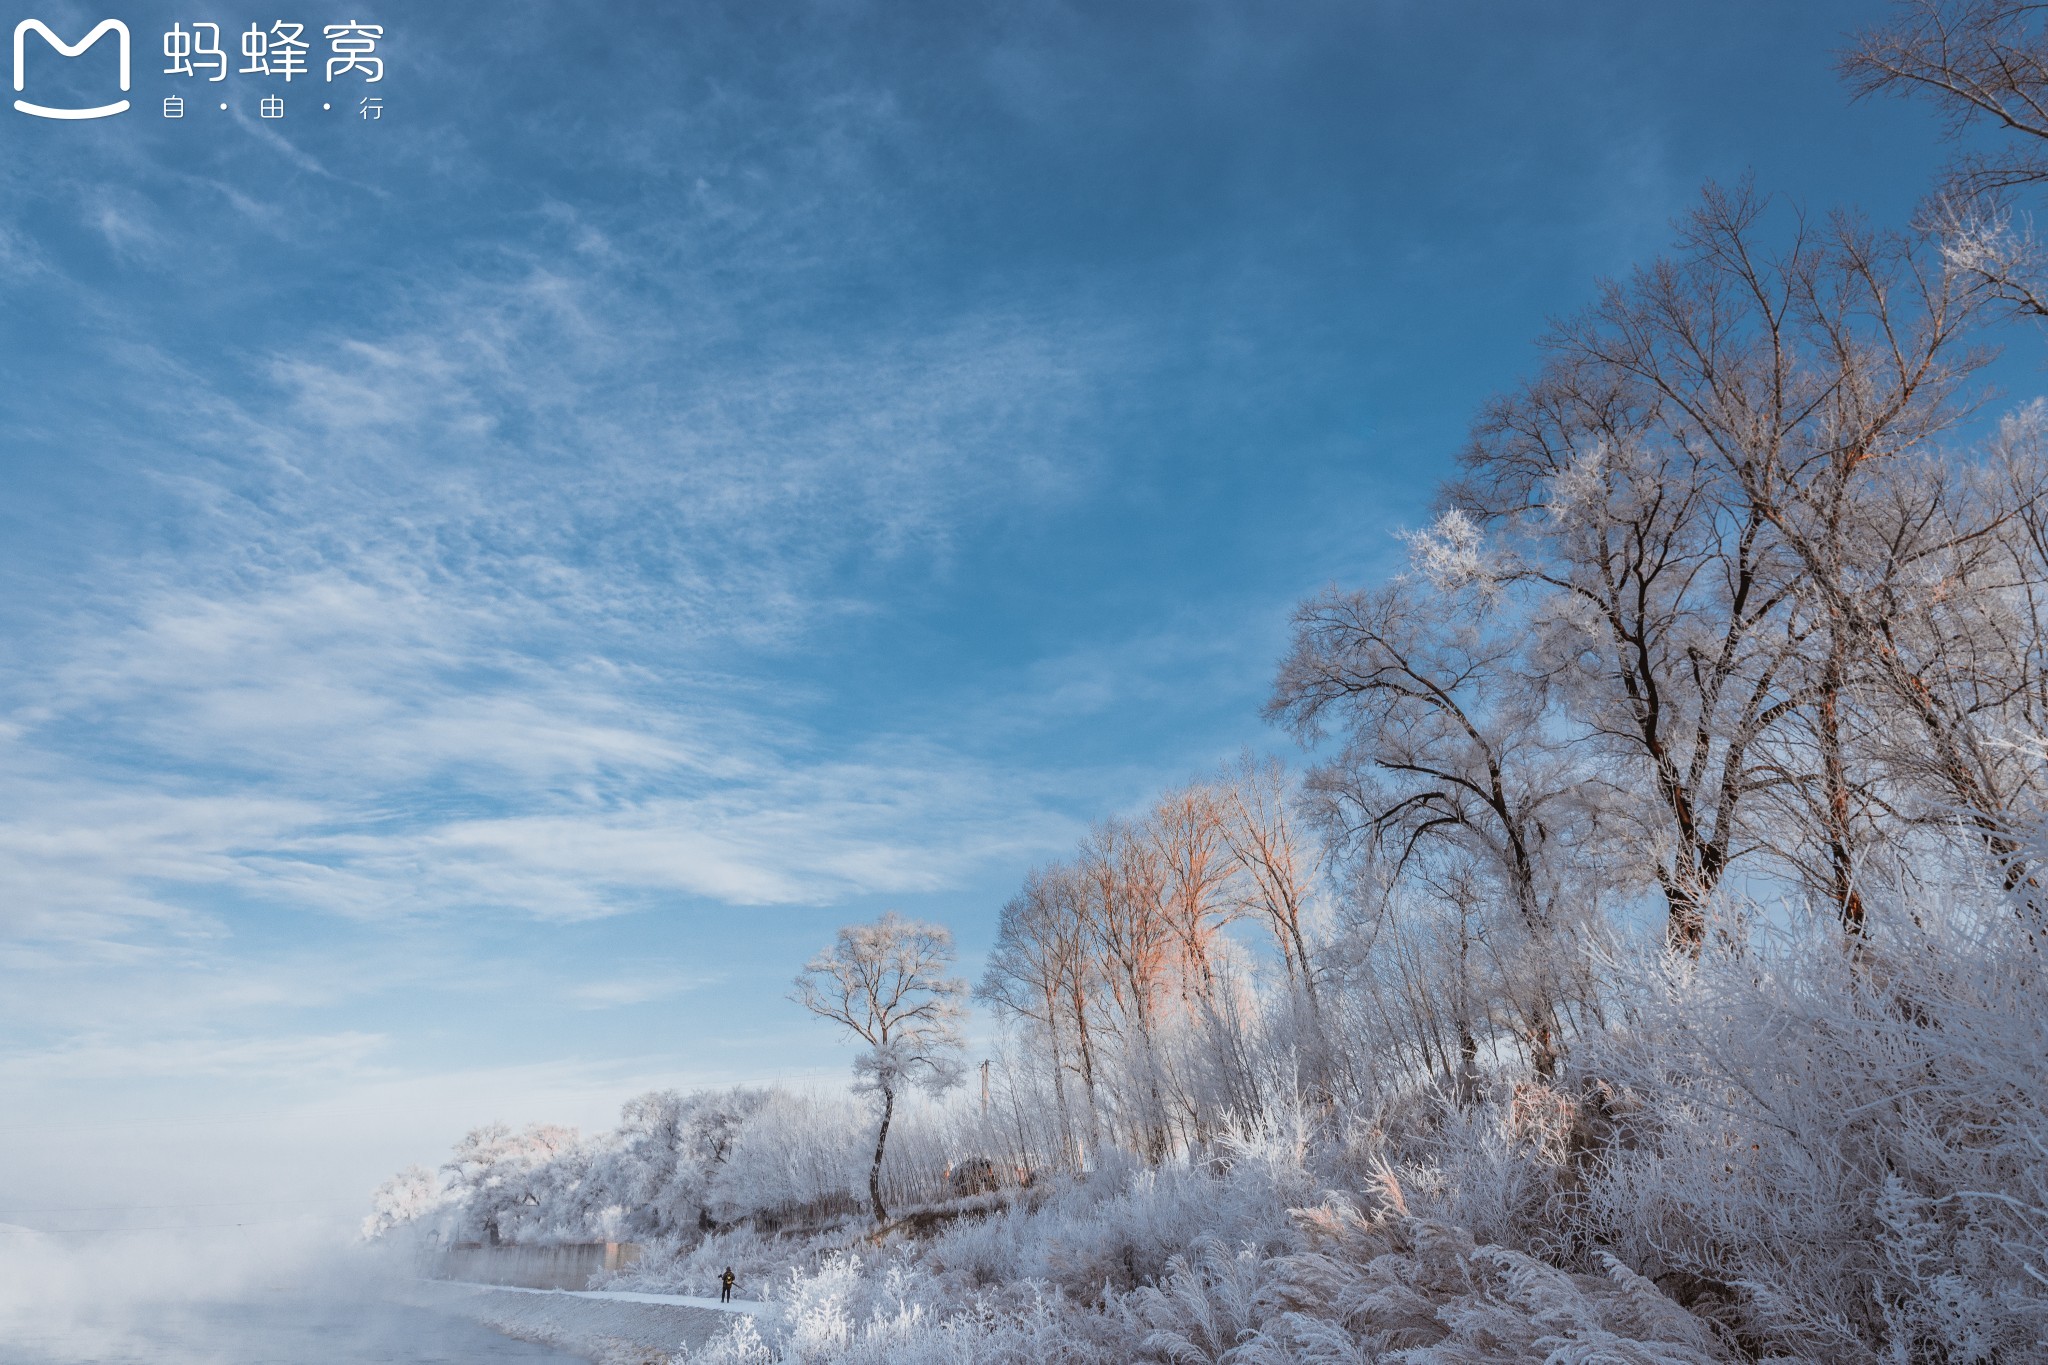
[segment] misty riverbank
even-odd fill
[[[0,1360],[12,1365],[397,1365],[575,1365],[643,1365],[709,1340],[736,1319],[709,1301],[636,1294],[594,1296],[499,1289],[417,1279],[413,1258],[360,1247],[339,1230],[295,1226],[220,1229],[140,1230],[85,1237],[14,1228],[0,1240]]]
[[[45,1323],[14,1320],[0,1336],[0,1357],[13,1365],[272,1365],[280,1361],[361,1363],[365,1365],[569,1365],[603,1357],[574,1353],[501,1334],[473,1316],[453,1313],[421,1303],[358,1296],[318,1297],[294,1290],[269,1292],[243,1299],[184,1304],[162,1303],[112,1319]]]
[[[734,1323],[735,1314],[712,1307],[663,1302],[643,1296],[620,1298],[510,1290],[423,1281],[391,1284],[382,1292],[317,1295],[302,1288],[265,1291],[247,1298],[179,1304],[165,1303],[98,1322],[11,1323],[0,1335],[0,1358],[13,1365],[270,1365],[280,1361],[390,1365],[663,1365],[682,1347],[698,1347]]]

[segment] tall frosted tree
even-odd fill
[[[1325,593],[1297,612],[1294,648],[1283,662],[1268,712],[1311,745],[1333,731],[1342,743],[1310,777],[1334,851],[1370,880],[1411,881],[1464,914],[1471,897],[1448,889],[1475,881],[1486,886],[1501,913],[1496,939],[1521,943],[1515,967],[1503,970],[1501,994],[1540,1074],[1551,1075],[1560,1056],[1556,938],[1568,913],[1596,899],[1564,872],[1567,854],[1590,838],[1599,790],[1550,723],[1544,688],[1523,669],[1523,633],[1516,618],[1500,619],[1476,568],[1467,573],[1439,561],[1477,562],[1477,537],[1468,524],[1451,518],[1436,534],[1414,541],[1419,571],[1376,590]]]
[[[1082,1081],[1086,1143],[1092,1147],[1100,1144],[1093,1049],[1088,1026],[1089,1002],[1096,974],[1089,949],[1090,933],[1077,875],[1069,866],[1034,869],[1019,894],[1004,906],[978,995],[985,1001],[1042,1034],[1048,1058],[1064,1159],[1071,1159],[1078,1170],[1086,1165],[1087,1152],[1073,1128],[1073,1113],[1066,1087],[1066,1037],[1072,1033],[1075,1070]]]
[[[791,998],[815,1015],[839,1025],[865,1046],[855,1062],[856,1090],[873,1097],[879,1120],[868,1180],[872,1212],[877,1223],[887,1220],[879,1179],[898,1097],[912,1086],[937,1095],[960,1084],[964,1074],[959,1023],[965,1011],[966,982],[946,975],[955,960],[951,934],[946,928],[888,913],[874,923],[842,927],[832,947],[811,959],[796,980]]]

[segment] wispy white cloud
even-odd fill
[[[358,918],[501,910],[555,920],[603,916],[673,895],[740,904],[814,904],[853,894],[934,891],[1066,830],[1037,804],[1035,779],[947,743],[871,730],[825,737],[798,715],[817,698],[761,672],[758,650],[787,651],[871,604],[874,574],[905,559],[941,571],[953,539],[1021,499],[1062,499],[1086,473],[1062,437],[1128,362],[1129,341],[1098,321],[968,309],[937,328],[886,323],[761,350],[691,303],[686,280],[648,293],[614,239],[579,213],[544,211],[570,253],[511,256],[423,288],[388,322],[339,324],[258,360],[260,385],[233,393],[186,360],[126,343],[121,362],[177,457],[147,461],[190,522],[176,561],[148,555],[105,565],[96,593],[32,642],[0,685],[0,726],[16,762],[0,780],[0,875],[11,933],[99,940],[133,924],[203,932],[209,903],[291,906]]]
[[[670,999],[698,988],[714,978],[672,966],[658,971],[644,970],[610,979],[582,982],[568,986],[562,992],[562,997],[578,1009],[597,1010],[623,1007]]]
[[[138,783],[37,779],[16,768],[0,781],[0,929],[10,936],[98,943],[136,927],[170,928],[187,935],[209,933],[213,918],[195,907],[189,894],[164,894],[168,888],[217,889],[241,879],[238,851],[285,837],[317,813],[301,802],[232,794],[151,792]]]
[[[826,745],[732,678],[661,678],[646,666],[579,654],[549,660],[521,641],[518,611],[327,575],[268,584],[238,600],[187,591],[150,600],[129,628],[81,641],[17,707],[0,795],[0,874],[15,931],[101,936],[122,918],[188,923],[207,893],[360,917],[486,908],[573,920],[639,906],[648,895],[679,894],[741,904],[814,903],[849,894],[936,889],[1059,828],[1028,809],[1033,784],[928,739],[881,735]]]
[[[243,1082],[288,1079],[298,1083],[319,1082],[369,1074],[371,1059],[386,1048],[390,1040],[376,1033],[344,1032],[335,1034],[261,1038],[204,1036],[123,1040],[93,1036],[75,1037],[53,1047],[13,1051],[0,1059],[0,1076],[17,1083],[34,1078],[61,1079],[70,1083],[143,1078],[159,1079],[231,1077]]]

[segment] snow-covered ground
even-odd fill
[[[700,1347],[754,1313],[765,1311],[766,1305],[750,1302],[721,1303],[712,1299],[622,1291],[570,1291],[530,1289],[423,1280],[410,1287],[405,1296],[416,1305],[463,1317],[521,1341],[545,1345],[608,1365],[665,1365],[672,1357]]]
[[[676,1305],[737,1314],[755,1315],[767,1311],[768,1305],[760,1301],[736,1299],[723,1301],[712,1298],[618,1290],[591,1290],[577,1291],[540,1289],[459,1282],[441,1282],[435,1283],[455,1283],[467,1288],[509,1293],[566,1295],[575,1298],[638,1303]]]

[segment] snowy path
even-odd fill
[[[577,1298],[681,1306],[755,1316],[768,1311],[766,1302],[735,1299],[725,1303],[715,1299],[628,1291],[580,1291],[537,1289],[457,1281],[433,1281],[437,1283],[455,1284],[467,1288],[513,1293],[559,1295]]]
[[[721,1305],[716,1299],[622,1291],[553,1290],[424,1279],[410,1282],[407,1296],[422,1304],[465,1317],[511,1337],[556,1347],[591,1360],[625,1361],[666,1360],[679,1349],[693,1350],[768,1308],[761,1302],[739,1300]]]

